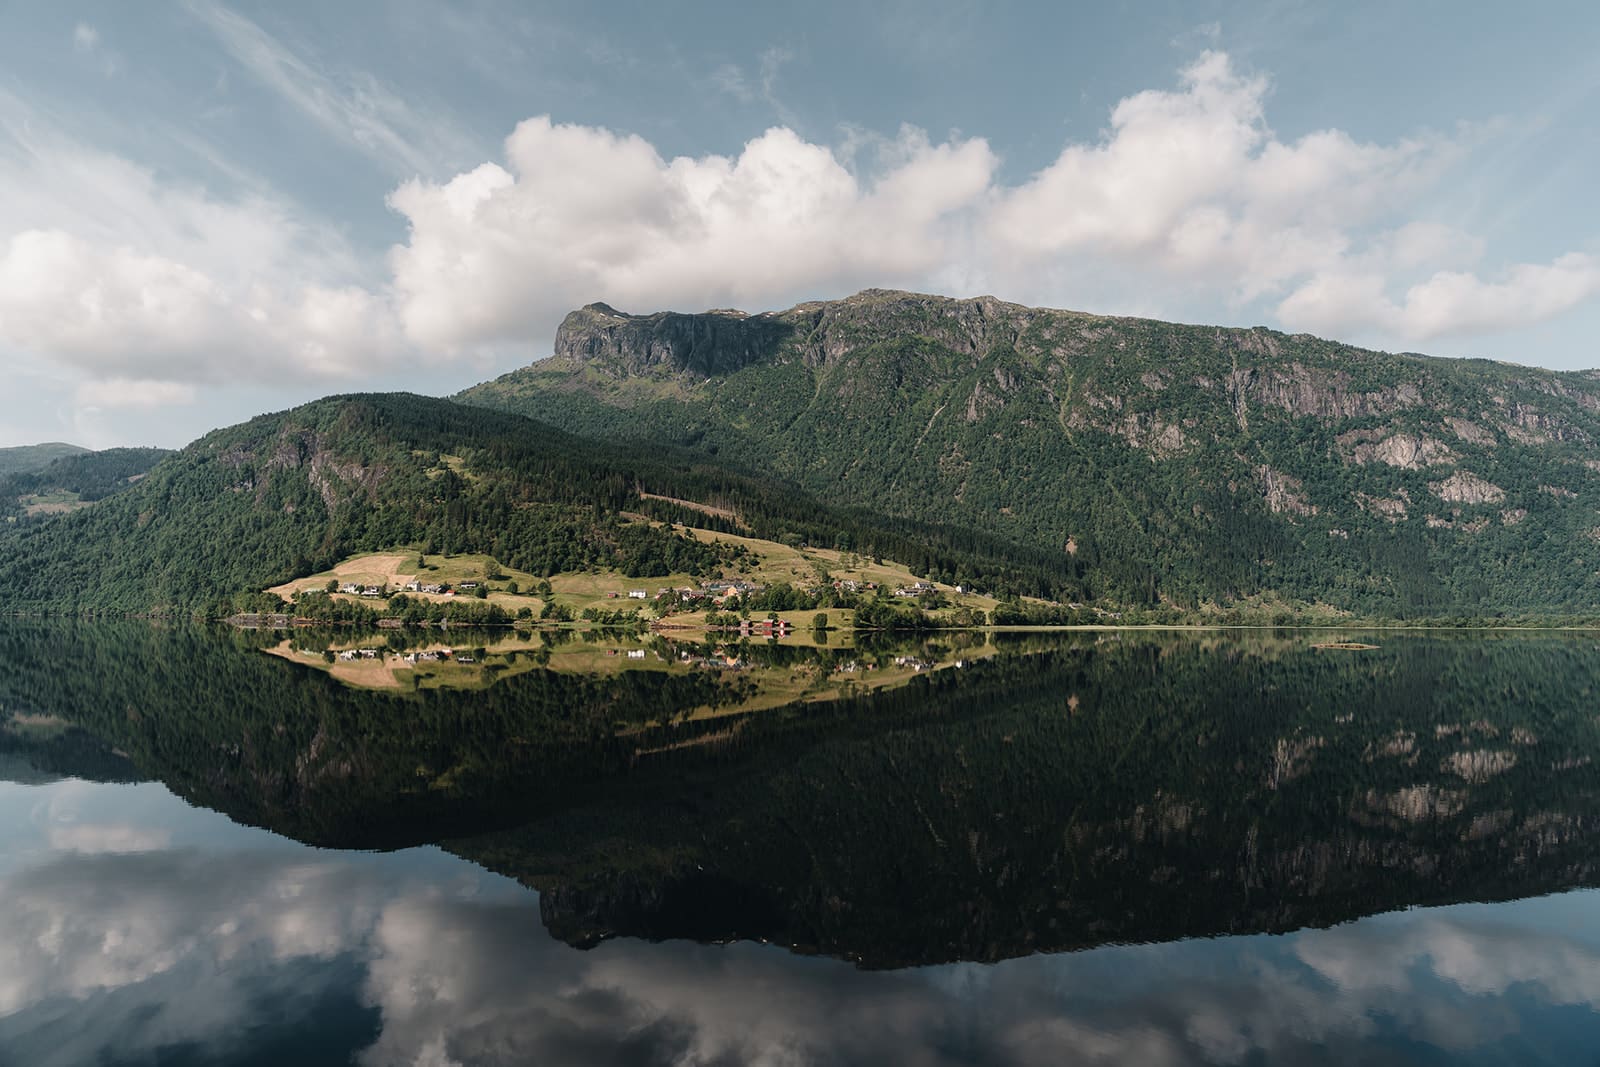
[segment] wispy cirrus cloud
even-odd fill
[[[263,85],[334,138],[367,155],[396,176],[431,175],[472,154],[471,140],[456,133],[462,125],[436,108],[422,109],[367,72],[356,70],[330,71],[248,18],[213,0],[187,0],[185,8],[212,31],[229,56]]]

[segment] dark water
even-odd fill
[[[474,647],[467,662],[414,669],[401,641],[371,636],[375,659],[349,667],[323,640],[181,628],[10,623],[0,638],[0,1063],[1151,1064],[1597,1063],[1600,1055],[1600,700],[1600,650],[1593,636],[1368,636],[1372,651],[1315,650],[1307,634],[953,638],[902,646],[709,649],[627,641]]]

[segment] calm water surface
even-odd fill
[[[1374,650],[1318,650],[1309,635],[954,638],[900,645],[695,646],[661,641],[467,638],[470,648],[384,636],[294,637],[184,628],[6,622],[0,636],[0,1064],[300,1063],[879,1064],[1597,1063],[1600,1053],[1600,708],[1600,650],[1591,636],[1357,636]]]

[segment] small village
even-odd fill
[[[696,586],[659,587],[653,592],[644,588],[634,588],[623,591],[608,591],[605,599],[643,601],[675,599],[682,604],[708,603],[721,607],[736,598],[749,596],[764,591],[765,586],[743,579],[719,579]],[[484,585],[479,581],[443,582],[426,582],[414,579],[394,589],[386,585],[343,582],[328,591],[369,599],[386,599],[401,592],[446,596],[477,593]],[[831,587],[840,594],[853,595],[876,592],[879,583],[850,579],[831,581]],[[916,597],[938,591],[933,583],[917,581],[894,589],[896,597]],[[815,593],[816,589],[807,588],[804,592]],[[957,593],[965,590],[956,586]]]

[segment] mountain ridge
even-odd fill
[[[1600,371],[1557,372],[1507,363],[1387,353],[1271,329],[1199,326],[1016,305],[990,297],[958,299],[888,290],[867,290],[843,300],[805,302],[785,311],[625,314],[608,305],[588,304],[563,320],[551,358],[456,394],[459,401],[525,414],[582,436],[680,445],[727,456],[835,502],[984,529],[1017,542],[1059,547],[1093,566],[1100,589],[1117,598],[1189,606],[1271,593],[1386,614],[1596,606],[1600,583],[1572,549],[1600,538]],[[1538,565],[1518,570],[1510,559],[1532,552]]]
[[[90,449],[64,442],[42,442],[37,444],[6,447],[0,448],[0,477],[16,474],[34,473],[44,468],[56,459],[89,453]]]
[[[531,574],[682,554],[639,517],[704,526],[724,510],[763,539],[884,555],[923,576],[996,593],[1133,608],[1348,613],[1369,617],[1591,616],[1600,613],[1600,374],[1384,353],[1260,328],[1200,327],[870,289],[846,300],[808,302],[782,312],[627,315],[597,302],[566,317],[552,358],[445,400],[390,393],[337,396],[212,432],[133,479],[109,453],[90,456],[112,495],[75,513],[15,523],[0,546],[0,581],[8,609],[178,612],[252,603],[263,588],[324,569],[344,556],[416,543],[433,551],[489,554]]]

